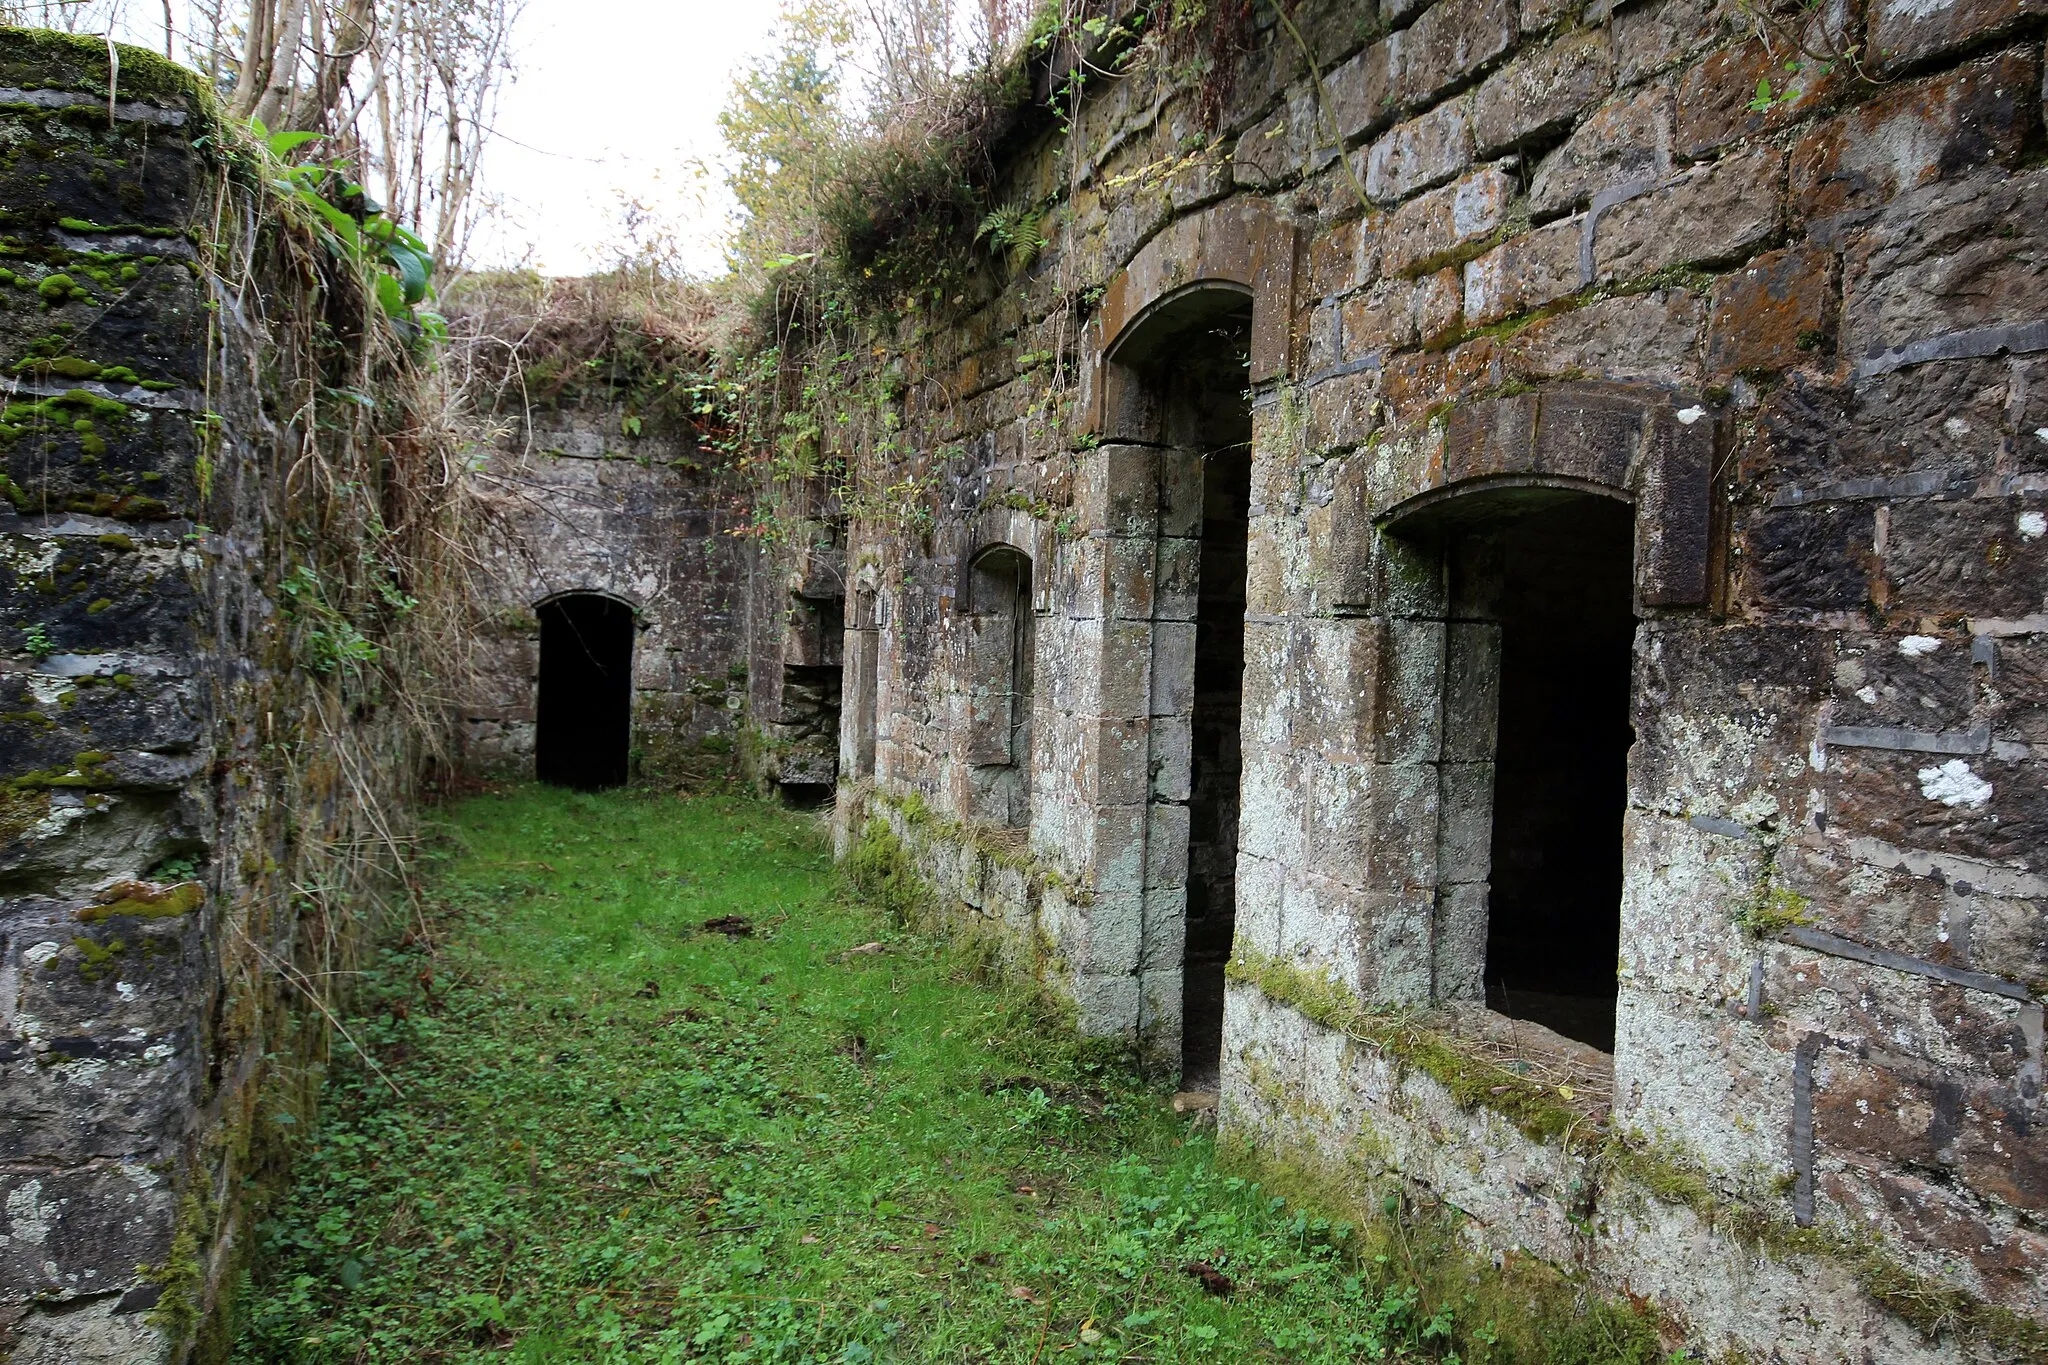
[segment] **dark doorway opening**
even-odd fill
[[[1531,1021],[1605,1051],[1613,1051],[1622,882],[1622,823],[1626,803],[1633,637],[1633,511],[1612,499],[1588,496],[1517,519],[1500,531],[1500,669],[1485,987],[1489,1007]]]
[[[1248,446],[1235,443],[1205,453],[1191,735],[1187,925],[1183,985],[1183,1073],[1188,1085],[1209,1089],[1220,1071],[1226,966],[1233,943],[1241,779],[1241,728],[1251,461]]]
[[[540,606],[540,657],[536,747],[536,772],[542,782],[581,789],[593,789],[624,784],[629,776],[633,652],[635,625],[632,609],[619,601],[593,593],[575,593],[556,598]]]

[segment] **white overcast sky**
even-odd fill
[[[476,267],[525,264],[552,275],[582,274],[610,263],[621,252],[621,197],[634,197],[655,206],[683,241],[685,263],[698,274],[722,269],[721,241],[731,207],[716,165],[722,149],[716,123],[736,68],[766,51],[778,8],[774,0],[529,0],[515,39],[518,71],[502,100],[480,179],[482,191],[501,205],[481,226],[470,255]]]

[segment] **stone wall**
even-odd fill
[[[745,719],[748,585],[756,557],[734,531],[743,522],[733,481],[702,451],[688,426],[638,418],[625,404],[600,398],[503,414],[506,430],[494,443],[477,481],[490,517],[485,529],[487,610],[475,651],[475,684],[462,705],[465,760],[479,772],[533,776],[541,605],[570,594],[598,594],[630,605],[637,625],[632,667],[634,772],[652,779],[673,778],[729,762]]]
[[[333,981],[390,882],[424,738],[398,611],[359,605],[426,591],[378,514],[422,511],[402,482],[403,455],[375,442],[360,407],[331,395],[366,385],[403,418],[403,394],[379,386],[403,372],[359,279],[218,154],[233,139],[195,79],[141,50],[122,49],[116,90],[102,41],[0,29],[0,437],[0,780],[0,1355],[19,1364],[222,1357],[225,1314],[246,1250],[246,1216],[316,1094],[327,1036],[299,998]]]
[[[1654,1305],[1695,1346],[1796,1360],[2032,1359],[2048,1334],[2048,1191],[2040,1135],[2048,828],[2048,283],[2043,282],[2042,19],[2024,6],[1969,3],[1826,6],[1759,27],[1747,9],[1695,0],[1570,7],[1524,0],[1299,5],[1300,36],[1266,27],[1224,73],[1161,63],[1088,84],[1066,130],[1021,121],[993,199],[1045,208],[1052,241],[1029,265],[986,262],[956,308],[899,334],[906,441],[940,491],[933,525],[861,519],[849,536],[839,827],[848,842],[872,815],[906,834],[943,893],[1033,941],[1085,1024],[1171,1069],[1196,1021],[1189,884],[1203,874],[1201,764],[1205,574],[1229,556],[1208,503],[1241,420],[1251,430],[1232,963],[1221,1038],[1224,1129],[1460,1208],[1482,1246],[1526,1248]],[[1615,603],[1633,643],[1618,731],[1605,913],[1609,960],[1586,962],[1609,1035],[1533,1011],[1491,921],[1535,856],[1537,798],[1505,777],[1530,694],[1571,697],[1570,678],[1516,650],[1533,615],[1574,616],[1505,566],[1558,563],[1556,582],[1604,583],[1610,556],[1575,554],[1609,524],[1621,538]],[[998,546],[1029,558],[1034,619],[1027,830],[994,829],[977,803],[988,738],[988,629],[971,599],[972,564]],[[1854,56],[1787,73],[1791,40]],[[1056,44],[1040,94],[1077,65]],[[1115,25],[1089,64],[1116,66]]]

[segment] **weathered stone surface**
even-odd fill
[[[1326,118],[1333,123],[1342,139],[1347,142],[1383,129],[1393,122],[1400,109],[1392,42],[1383,40],[1372,44],[1325,76],[1324,88],[1329,100]]]
[[[1653,0],[1624,7],[1617,5],[1613,21],[1618,83],[1627,87],[1743,29],[1740,9],[1735,0]]]
[[[1914,354],[1908,347],[1946,339],[1968,344],[1972,336],[2001,328],[2024,328],[2048,316],[2048,254],[2039,249],[2048,227],[2038,209],[2048,185],[2048,174],[2037,170],[2009,178],[1990,170],[1900,195],[1856,237],[1843,259],[1843,350],[1864,375],[1883,372]],[[1954,354],[1984,354],[2014,346],[2015,339],[1999,331],[1976,346],[1951,347]],[[2021,340],[2017,348],[2037,348]]]
[[[1802,119],[1831,100],[1845,78],[1837,68],[1818,69],[1817,63],[1796,74],[1785,70],[1785,57],[1755,38],[1713,52],[1685,69],[1677,87],[1675,149],[1681,157],[1696,160],[1710,155],[1728,144],[1770,132]],[[1826,51],[1841,41],[1817,18],[1808,41],[1813,51]],[[1764,83],[1772,91],[1768,106],[1760,110],[1755,106]]]
[[[1498,155],[1530,139],[1541,139],[1566,128],[1613,87],[1613,54],[1608,32],[1595,28],[1565,35],[1552,44],[1521,55],[1485,81],[1474,99],[1473,122],[1476,155],[1483,157]]]
[[[1412,121],[1397,125],[1373,143],[1363,155],[1364,169],[1363,180],[1368,196],[1378,203],[1393,203],[1453,178],[1472,162],[1473,152],[1468,97],[1461,97],[1439,105]]]
[[[1457,253],[1498,229],[1504,222],[1515,187],[1508,173],[1491,165],[1478,170],[1454,183],[1409,201],[1387,218],[1382,238],[1383,268],[1389,275],[1412,275],[1423,265]]]
[[[1722,376],[1741,371],[1777,370],[1826,359],[1833,319],[1832,256],[1812,250],[1786,250],[1758,256],[1749,266],[1723,277],[1716,285],[1707,348],[1708,372]]]
[[[1586,225],[1584,218],[1571,218],[1515,236],[1465,266],[1465,314],[1474,326],[1484,325],[1539,307],[1576,292],[1586,280],[1582,280],[1582,254]]]
[[[1600,218],[1595,227],[1594,251],[1596,276],[1602,281],[1631,278],[1677,264],[1726,261],[1740,257],[1770,239],[1782,221],[1780,190],[1785,156],[1774,149],[1765,148],[1735,156],[1686,174],[1652,192],[1619,205]]]
[[[1438,0],[1408,28],[1389,39],[1397,82],[1397,101],[1403,108],[1419,108],[1452,89],[1470,82],[1484,67],[1509,50],[1519,34],[1519,11],[1516,0]]]
[[[1587,202],[1605,190],[1651,184],[1668,174],[1672,164],[1674,106],[1670,86],[1659,84],[1613,100],[1585,120],[1564,143],[1539,162],[1529,193],[1530,210],[1539,218],[1546,218]]]
[[[1869,13],[1869,49],[1881,74],[1891,74],[2007,29],[2026,18],[2048,12],[2041,0],[1943,0],[1932,4],[1919,0],[1873,0]]]
[[[1795,217],[1824,221],[1840,214],[1875,209],[1898,194],[1988,163],[2008,163],[2019,154],[2038,94],[2037,62],[2031,50],[2014,50],[1974,62],[1953,71],[1892,89],[1826,122],[1803,137],[1792,151],[1789,175]],[[1815,222],[1816,233],[1828,225]]]

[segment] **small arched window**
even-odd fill
[[[969,730],[966,759],[972,769],[977,817],[1002,826],[1020,827],[1028,824],[1034,648],[1031,560],[1016,548],[1001,544],[978,555],[970,565],[967,608]]]

